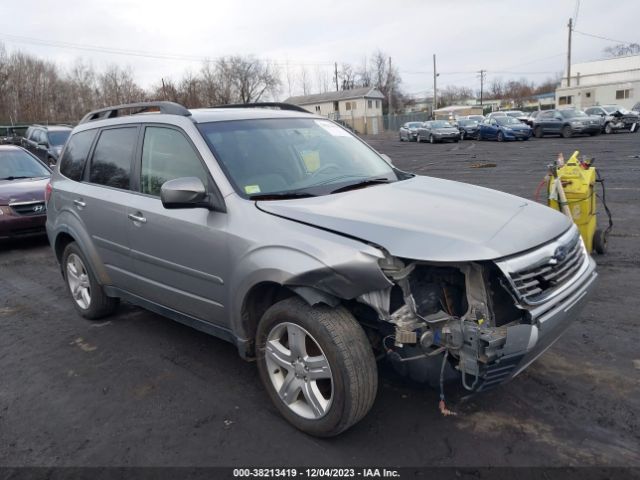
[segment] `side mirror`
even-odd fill
[[[161,187],[160,197],[164,207],[168,209],[193,208],[212,208],[211,204],[208,200],[204,184],[198,177],[184,177],[165,182]]]
[[[391,165],[393,165],[393,161],[391,159],[387,154],[381,153],[380,156]]]

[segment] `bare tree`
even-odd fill
[[[604,48],[603,51],[606,56],[611,57],[618,57],[623,56],[640,54],[640,44],[636,43],[629,43],[627,44],[618,44]]]
[[[309,73],[306,67],[302,66],[300,69],[300,75],[299,77],[301,86],[303,91],[303,95],[307,95],[311,93],[311,81]]]

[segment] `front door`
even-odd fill
[[[196,177],[201,179],[205,186],[210,186],[212,181],[203,162],[196,149],[183,132],[173,127],[161,126],[145,126],[141,160],[136,175],[139,182],[137,199],[127,208],[128,228],[131,245],[131,255],[136,276],[133,292],[148,300],[188,315],[214,323],[222,324],[224,317],[225,281],[224,274],[227,270],[228,258],[226,232],[227,214],[202,208],[182,209],[165,209],[160,199],[160,189],[163,183],[172,179],[184,177]]]

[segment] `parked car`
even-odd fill
[[[581,310],[598,276],[574,223],[564,215],[541,204],[493,190],[404,172],[347,130],[298,106],[271,103],[190,110],[166,101],[90,111],[72,133],[48,186],[47,232],[75,309],[89,320],[111,315],[121,298],[236,344],[242,357],[255,360],[266,392],[282,415],[299,429],[317,436],[335,436],[360,420],[371,409],[377,390],[377,359],[386,358],[401,374],[436,385],[457,378],[469,391],[482,392],[514,377],[553,344]],[[122,115],[128,109],[145,114]]]
[[[486,118],[482,115],[468,115],[460,118],[463,119],[473,120],[477,121],[479,123],[481,123]]]
[[[640,113],[640,101],[633,106],[631,110],[637,113]]]
[[[522,121],[528,125],[533,128],[533,124],[536,118],[541,114],[542,110],[535,110],[537,111],[533,111],[525,118],[520,120]]]
[[[486,114],[485,120],[489,118],[503,117],[506,116],[506,111],[493,111],[495,112],[490,112],[487,116]]]
[[[400,127],[399,134],[399,141],[417,141],[417,135],[418,129],[422,124],[422,122],[408,122]]]
[[[423,123],[421,127],[418,130],[416,140],[420,143],[424,141],[427,141],[431,143],[436,143],[446,141],[458,142],[460,139],[460,131],[449,122],[444,120],[431,120]]]
[[[43,161],[50,165],[56,164],[64,144],[72,130],[70,126],[51,126],[33,125],[27,129],[22,146]]]
[[[457,127],[459,131],[460,135],[460,140],[471,139],[477,138],[479,125],[476,120],[464,119],[459,119],[457,123]]]
[[[5,239],[35,235],[41,235],[45,234],[46,209],[44,198],[45,190],[51,171],[45,164],[31,154],[20,147],[12,145],[1,145],[0,150],[0,239]]]
[[[576,134],[581,134],[598,135],[601,130],[601,117],[591,116],[577,109],[561,109],[559,110],[547,110],[538,115],[534,121],[534,125],[533,129],[535,137],[540,138],[546,135],[560,135],[567,139]]]
[[[486,119],[483,123],[479,125],[477,137],[478,140],[496,140],[500,142],[507,140],[528,140],[532,135],[532,128],[511,116],[506,115]]]
[[[585,113],[589,115],[598,116],[602,118],[602,131],[608,135],[617,131],[627,130],[631,130],[633,125],[640,123],[640,115],[636,112],[630,111],[619,105],[603,105],[590,107],[585,110]]]

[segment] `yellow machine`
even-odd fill
[[[596,208],[597,209],[595,186],[596,182],[602,182],[591,160],[581,160],[576,150],[563,166],[560,162],[550,167],[547,186],[548,196],[548,205],[570,216],[578,227],[587,250],[590,254],[594,250],[600,254],[605,254],[607,243],[607,238],[612,226],[611,215],[605,203],[604,207],[609,217],[609,226],[605,231],[597,228]],[[604,202],[604,184],[603,189],[603,204]]]

